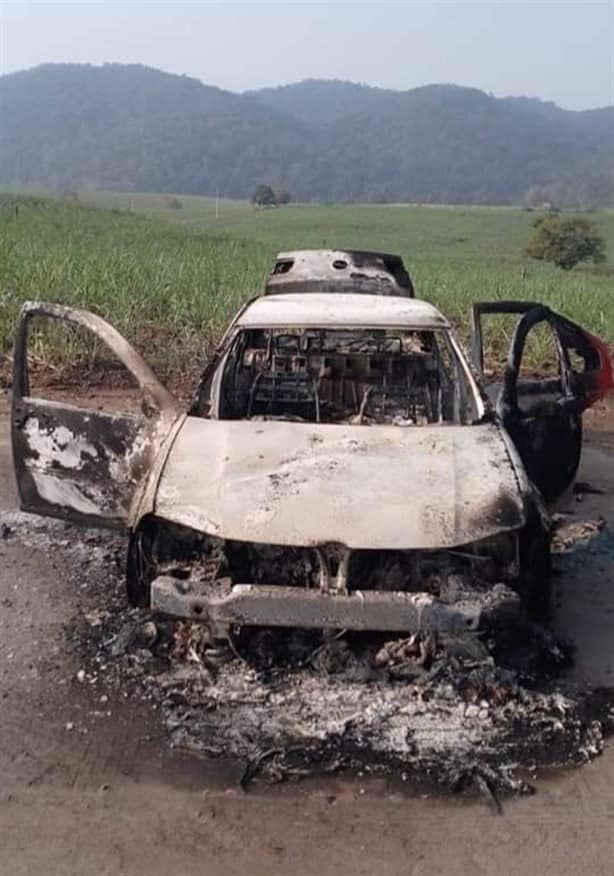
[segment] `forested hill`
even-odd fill
[[[278,88],[235,94],[190,79],[141,66],[108,64],[101,67],[86,65],[48,65],[4,76],[0,81],[0,184],[66,188],[90,186],[125,190],[212,194],[247,198],[258,183],[285,184],[294,199],[308,201],[403,201],[441,203],[520,203],[531,186],[543,189],[544,196],[561,204],[597,205],[614,202],[614,107],[575,113],[537,100],[522,98],[496,99],[478,90],[438,84],[408,91],[392,91],[344,82],[311,80]]]
[[[253,91],[248,91],[245,95],[254,97],[261,103],[308,123],[325,123],[349,116],[370,111],[380,105],[388,98],[399,94],[399,92],[341,80],[319,80],[309,79],[301,82]]]

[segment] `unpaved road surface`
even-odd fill
[[[122,557],[94,538],[76,546],[73,535],[46,540],[44,527],[35,538],[1,537],[17,507],[9,455],[8,418],[0,398],[0,875],[26,874],[210,874],[353,874],[403,876],[411,874],[590,874],[614,872],[614,745],[588,766],[539,777],[535,796],[504,801],[504,817],[494,817],[481,801],[444,798],[378,778],[336,777],[272,787],[256,784],[247,795],[238,790],[238,768],[172,754],[155,709],[102,683],[79,682],[83,654],[73,630],[82,625],[83,616],[104,607],[105,587],[90,559],[99,550],[112,565]],[[557,580],[557,629],[577,644],[574,677],[595,684],[614,685],[614,569],[609,555],[587,550],[571,563],[569,574]],[[606,421],[600,421],[584,456],[579,479],[600,487],[606,493],[566,501],[576,519],[604,517],[614,530],[614,443]]]

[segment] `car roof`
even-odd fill
[[[414,293],[412,282],[400,256],[388,253],[356,250],[298,250],[278,253],[264,289],[264,295],[299,292],[310,293],[324,292],[373,294],[412,297]]]
[[[416,299],[365,294],[304,293],[288,293],[260,297],[251,302],[238,317],[236,325],[243,328],[284,327],[365,327],[376,328],[399,327],[422,329],[438,329],[450,327],[448,320],[430,303]]]

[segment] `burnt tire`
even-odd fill
[[[518,591],[524,604],[529,619],[540,622],[547,620],[550,612],[552,584],[551,580],[552,570],[551,561],[550,538],[549,534],[540,529],[523,533],[520,542],[520,577]]]

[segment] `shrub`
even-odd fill
[[[526,253],[533,258],[551,262],[565,270],[570,270],[577,264],[583,261],[591,260],[595,263],[605,261],[605,242],[592,223],[581,217],[573,217],[565,218],[555,214],[538,219],[534,224],[535,232],[528,242]]]

